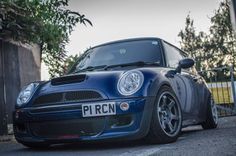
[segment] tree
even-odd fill
[[[231,23],[230,19],[230,15],[229,2],[226,0],[222,0],[219,7],[215,12],[212,18],[210,18],[211,22],[211,26],[210,27],[209,32],[202,32],[197,33],[193,25],[193,21],[188,14],[186,18],[186,22],[185,29],[180,31],[181,32],[177,35],[181,38],[180,43],[181,49],[188,51],[192,57],[196,59],[200,63],[196,66],[198,70],[210,69],[210,68],[227,66],[236,65],[234,60],[235,56],[236,44],[235,36],[233,32]]]
[[[72,11],[67,8],[68,4],[68,0],[0,0],[0,38],[5,39],[11,39],[25,43],[31,44],[32,43],[36,43],[41,45],[42,55],[42,59],[48,67],[51,77],[62,75],[64,70],[64,62],[67,56],[67,53],[65,49],[65,45],[69,42],[69,36],[73,30],[77,23],[83,24],[87,24],[92,25],[92,23],[83,15],[77,12]]]
[[[76,54],[77,55],[71,55],[67,57],[64,63],[64,74],[68,73],[74,64],[79,58],[80,55]]]
[[[220,67],[221,66],[226,66],[235,64],[233,57],[236,49],[236,39],[234,34],[232,28],[230,17],[230,10],[229,1],[225,0],[220,3],[220,7],[215,11],[215,15],[211,18],[211,22],[212,24],[210,28],[210,31],[208,43],[206,43],[205,50],[209,51],[210,53],[213,57],[209,61],[214,63],[213,67],[214,66]]]
[[[194,20],[190,18],[190,17],[189,13],[186,18],[185,23],[186,24],[184,30],[181,30],[178,35],[181,39],[180,44],[182,50],[188,53],[188,55],[196,60],[198,64],[196,66],[199,71],[201,68],[201,64],[199,60],[200,58],[201,60],[202,53],[202,49],[201,49],[203,46],[203,38],[207,35],[203,32],[199,32],[198,35],[194,26]]]

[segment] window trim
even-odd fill
[[[162,41],[163,48],[165,52],[165,66],[168,68],[176,69],[176,67],[171,67],[168,62],[168,58],[166,52],[167,51],[165,47],[165,43],[166,44],[173,48],[177,51],[178,51],[180,55],[184,58],[188,57],[187,56],[187,53],[181,50],[175,46],[163,40]]]
[[[166,67],[169,68],[176,69],[176,68],[168,66],[166,52],[164,45],[165,44],[166,44],[174,48],[178,51],[179,51],[180,55],[184,58],[187,58],[188,56],[188,54],[182,50],[175,46],[163,40],[162,41],[162,48],[163,48],[165,52],[164,53],[165,57],[164,55],[165,63]],[[188,71],[190,70],[183,69],[183,73],[185,73],[195,76],[199,75],[197,74],[199,73],[195,73]],[[197,71],[195,67],[192,68],[195,68],[196,72]]]

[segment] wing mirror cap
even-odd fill
[[[179,63],[178,68],[177,66],[176,72],[180,73],[181,71],[181,69],[186,69],[191,67],[194,66],[195,62],[192,58],[185,58],[179,61]]]
[[[184,69],[189,68],[193,66],[194,66],[195,62],[192,58],[186,58],[179,61],[179,66]]]

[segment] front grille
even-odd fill
[[[75,91],[73,92],[69,92],[65,93],[65,100],[68,101],[72,101],[83,100],[94,99],[98,99],[102,98],[100,94],[96,92],[92,91],[83,91],[77,92],[79,91]]]
[[[62,105],[64,106],[56,107],[45,107],[39,108],[41,107],[36,107],[36,109],[32,109],[31,108],[30,113],[46,113],[51,112],[49,113],[58,112],[65,111],[69,110],[67,111],[74,110],[81,110],[82,108],[82,106],[80,105]]]
[[[34,104],[42,104],[53,103],[57,103],[62,101],[63,97],[63,93],[52,93],[54,94],[49,94],[38,97],[34,102]]]
[[[37,122],[33,123],[29,123],[29,126],[30,130],[34,136],[40,137],[53,138],[63,138],[63,136],[79,136],[77,137],[84,136],[92,136],[96,135],[102,131],[104,127],[105,119],[104,117],[100,117],[96,118],[91,118],[77,119],[71,120],[57,121]]]
[[[97,92],[93,91],[70,91],[72,92],[55,93],[44,95],[41,96],[36,98],[33,103],[33,105],[40,105],[51,104],[72,102],[89,101],[98,100],[103,99],[101,95]]]

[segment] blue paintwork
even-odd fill
[[[157,75],[150,71],[159,69],[154,68],[151,70],[148,68],[140,68],[139,70],[143,73],[145,78],[143,87],[136,93],[131,96],[126,96],[120,95],[117,89],[117,83],[120,76],[126,71],[102,71],[86,73],[88,78],[84,82],[55,86],[50,85],[50,81],[43,84],[39,87],[32,98],[29,103],[25,105],[20,108],[15,108],[20,111],[18,120],[14,116],[15,122],[19,123],[43,121],[77,119],[82,117],[82,110],[70,110],[58,112],[36,113],[31,113],[32,106],[32,102],[39,96],[51,93],[61,92],[63,89],[63,92],[69,91],[88,90],[96,90],[103,96],[104,100],[101,102],[105,102],[109,101],[116,102],[117,115],[127,114],[131,114],[134,120],[131,125],[123,127],[111,128],[106,128],[102,131],[100,135],[96,136],[82,137],[78,138],[78,140],[94,140],[114,138],[122,138],[128,136],[131,138],[141,138],[147,133],[149,125],[151,118],[152,107],[157,89],[153,90],[155,89],[151,86],[155,83],[155,80]],[[16,134],[16,138],[20,141],[26,139],[23,137],[31,138],[31,141],[37,141],[41,139],[28,134],[26,135]],[[122,102],[127,102],[131,105],[128,111],[122,111],[118,105]],[[81,105],[81,103],[71,103],[74,105]],[[45,141],[51,138],[43,138],[44,142]],[[92,101],[95,102],[100,102],[102,101]],[[144,108],[146,104],[146,111]],[[109,117],[106,118],[109,120]]]
[[[102,103],[103,102],[111,101],[116,103],[117,116],[124,114],[130,114],[132,117],[132,124],[122,127],[109,127],[107,123],[109,120],[110,116],[105,117],[104,128],[97,136],[87,136],[67,139],[43,138],[33,136],[28,129],[26,134],[14,133],[18,142],[47,142],[51,143],[79,141],[83,140],[86,141],[98,140],[115,139],[137,139],[146,136],[149,130],[155,98],[160,87],[164,85],[168,85],[173,89],[181,104],[184,119],[188,121],[193,118],[191,115],[192,110],[200,109],[193,105],[191,101],[185,99],[181,99],[183,96],[184,98],[188,95],[180,95],[183,93],[187,94],[187,90],[188,86],[184,85],[180,85],[177,83],[186,83],[186,79],[182,78],[180,74],[175,76],[168,76],[169,71],[173,71],[173,69],[165,67],[165,63],[162,67],[132,67],[120,68],[115,70],[101,71],[97,71],[82,73],[78,74],[86,74],[87,77],[85,81],[78,83],[74,83],[55,86],[51,85],[51,81],[43,82],[40,84],[30,101],[26,104],[20,107],[16,106],[16,110],[14,113],[14,124],[18,123],[22,123],[50,121],[56,120],[57,121],[61,121],[71,119],[78,119],[82,118],[82,113],[80,109],[76,110],[75,109],[56,112],[32,113],[31,110],[33,109],[32,102],[39,96],[52,93],[85,90],[93,90],[99,92],[103,97]],[[121,75],[128,70],[134,70],[134,69],[142,72],[144,76],[144,83],[140,90],[134,94],[129,96],[125,96],[120,94],[117,89],[117,83]],[[122,102],[128,102],[130,106],[129,110],[125,111],[120,110],[119,105]],[[204,112],[196,115],[193,121],[200,122],[205,119]],[[203,89],[206,97],[210,93],[204,86]],[[81,103],[68,103],[75,105],[81,105]],[[197,124],[191,121],[187,124]],[[176,80],[179,76],[181,80]],[[179,89],[183,90],[180,94]],[[16,119],[16,111],[18,115]],[[100,101],[92,101],[95,102],[102,102]],[[150,38],[154,39],[160,40],[156,38]],[[204,110],[203,106],[202,110]]]
[[[145,78],[144,80],[144,84],[140,90],[134,94],[130,96],[126,96],[119,94],[118,90],[117,89],[117,83],[120,77],[126,70],[112,71],[100,71],[88,72],[86,73],[87,79],[84,81],[79,83],[75,83],[56,86],[52,86],[50,82],[50,81],[42,84],[37,90],[31,100],[25,105],[22,107],[27,107],[31,106],[33,101],[39,96],[51,93],[64,92],[70,91],[87,90],[95,90],[99,92],[103,97],[105,99],[127,98],[134,97],[140,97],[155,96],[156,92],[150,89],[154,82],[155,83],[157,76],[167,81],[169,80],[165,78],[166,70],[167,69],[163,68],[150,67],[148,68],[139,68],[139,70],[143,73]],[[156,75],[155,71],[161,73],[157,75]],[[83,74],[85,73],[80,73]]]

